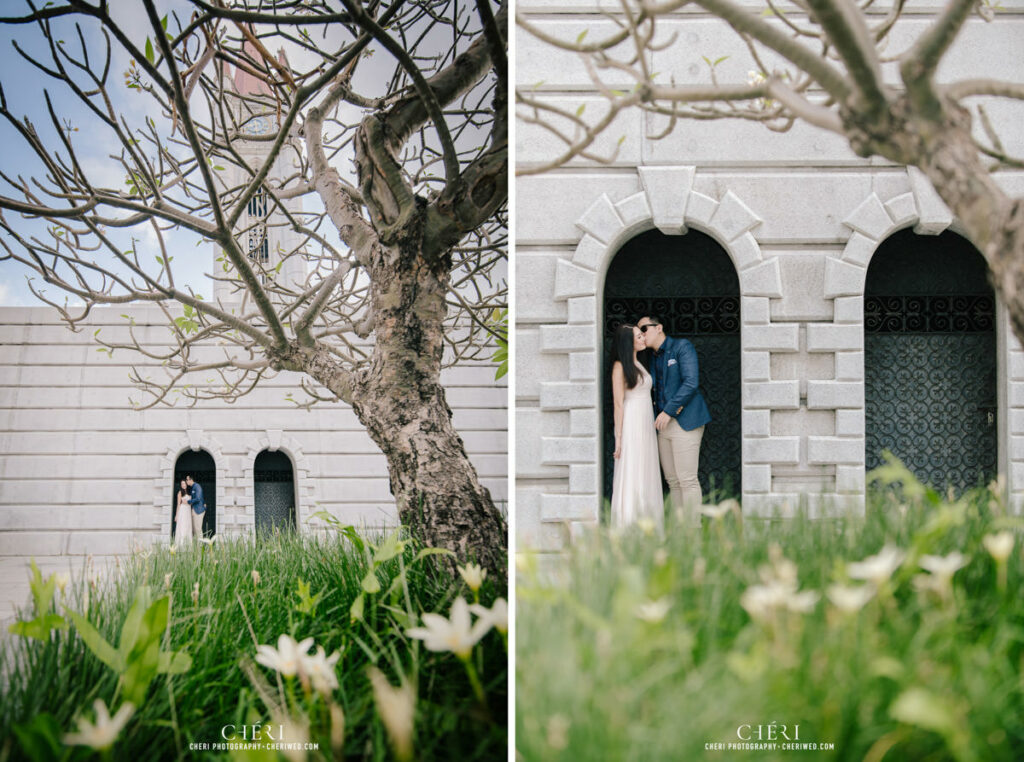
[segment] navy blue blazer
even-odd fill
[[[699,373],[697,352],[689,340],[667,336],[660,348],[653,354],[653,372],[657,412],[664,412],[676,419],[682,429],[689,431],[696,429],[711,421],[709,409],[698,387]]]
[[[204,513],[206,509],[202,487],[197,483],[193,483],[191,490],[191,494],[189,501],[195,513],[200,515]]]

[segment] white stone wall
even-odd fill
[[[741,294],[743,509],[752,516],[807,505],[814,512],[861,508],[864,500],[865,448],[863,292],[867,265],[880,242],[902,227],[933,235],[957,225],[923,175],[882,161],[856,158],[839,137],[803,125],[781,134],[741,121],[681,122],[670,138],[651,140],[661,125],[635,112],[621,115],[605,135],[607,148],[624,136],[618,158],[605,166],[578,160],[546,174],[520,176],[516,183],[516,516],[520,547],[559,550],[584,527],[597,522],[600,502],[600,327],[605,271],[618,248],[636,234],[655,227],[670,235],[693,228],[713,236],[729,255],[738,271]],[[703,58],[732,54],[718,71],[722,81],[744,81],[751,65],[730,29],[708,15],[687,8],[661,27],[678,34],[676,45],[659,55],[654,68],[679,83],[708,81]],[[1024,1],[1015,0],[990,25],[973,18],[940,72],[940,80],[989,75],[1019,80],[1024,76]],[[999,462],[1018,510],[1024,502],[1024,356],[998,308]],[[596,122],[604,110],[579,60],[520,32],[517,38],[518,82],[551,101],[572,106],[587,103],[586,117]],[[586,28],[591,42],[613,27],[587,0],[522,0],[520,10],[542,30],[573,41]],[[526,167],[553,156],[557,147],[542,131],[520,122],[516,129],[517,162]],[[888,53],[899,53],[927,23],[939,5],[915,2],[907,19],[896,29]],[[1024,153],[1023,108],[994,105],[1003,141],[1010,152]],[[1006,171],[997,178],[1014,196],[1024,194],[1024,173]]]
[[[294,463],[298,495],[297,518],[302,527],[317,510],[327,510],[343,522],[377,527],[396,524],[397,516],[390,492],[385,459],[347,405],[322,403],[309,412],[297,409],[284,398],[298,388],[299,374],[281,373],[232,405],[218,402],[134,411],[128,398],[142,399],[129,382],[129,366],[141,356],[117,350],[110,358],[92,340],[97,328],[106,340],[127,339],[123,313],[132,312],[139,339],[155,348],[170,334],[153,307],[95,309],[78,334],[69,331],[50,308],[0,308],[0,556],[125,553],[137,542],[168,542],[170,534],[170,487],[175,460],[184,450],[201,448],[213,455],[217,470],[217,532],[249,532],[254,524],[252,470],[257,453],[266,448],[284,450]],[[494,380],[494,365],[472,362],[442,373],[455,423],[483,483],[501,506],[507,501],[507,386]],[[149,361],[154,379],[162,372],[158,362]]]

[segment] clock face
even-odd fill
[[[241,129],[244,134],[259,135],[267,134],[270,130],[270,123],[265,117],[254,117],[247,122]]]

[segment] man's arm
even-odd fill
[[[678,364],[682,382],[678,389],[668,400],[663,410],[668,415],[675,416],[693,397],[697,391],[699,383],[699,371],[697,353],[692,344],[688,342],[684,343],[680,342],[674,352],[674,356]]]

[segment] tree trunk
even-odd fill
[[[371,264],[372,300],[375,320],[376,342],[369,367],[360,374],[352,391],[352,404],[359,418],[388,459],[392,490],[403,523],[428,545],[450,549],[462,560],[474,559],[500,579],[507,575],[507,526],[467,456],[462,439],[452,426],[451,414],[440,379],[451,255],[447,254],[429,263],[420,254],[421,235],[414,233],[389,246],[375,246]]]

